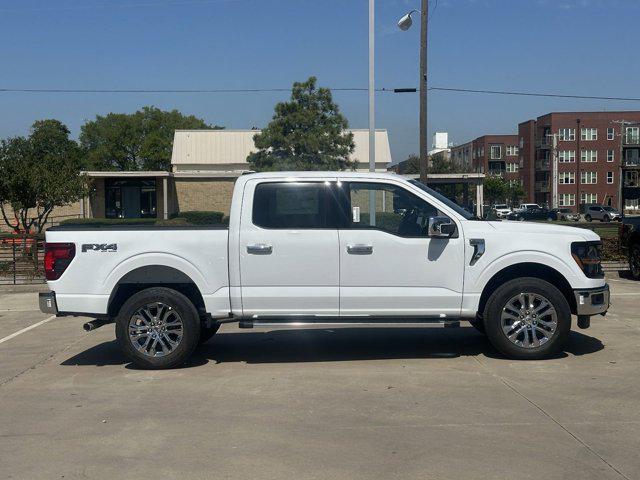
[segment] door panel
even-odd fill
[[[386,316],[456,316],[460,313],[462,297],[464,258],[464,244],[461,235],[456,238],[430,238],[425,235],[429,217],[443,215],[437,209],[413,194],[395,185],[352,182],[346,185],[346,193],[352,214],[349,228],[340,229],[340,315],[344,316],[368,314]],[[368,246],[369,254],[356,254],[348,252],[355,246]],[[372,200],[376,206],[374,216],[369,213]]]
[[[240,244],[240,265],[243,312],[244,316],[287,315],[320,315],[337,316],[339,312],[339,300],[338,233],[333,221],[335,210],[333,196],[328,195],[334,184],[327,185],[323,182],[259,182],[247,183],[241,217]]]

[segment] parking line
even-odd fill
[[[41,321],[29,326],[22,329],[16,332],[1,339],[0,340],[0,344],[12,339],[23,333],[24,333],[33,329],[50,321],[57,317],[53,315]]]

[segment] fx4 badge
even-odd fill
[[[117,252],[117,244],[113,243],[114,244],[82,244],[82,252],[92,251],[101,252]]]

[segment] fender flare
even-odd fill
[[[133,256],[126,259],[121,262],[112,269],[106,277],[103,283],[103,290],[112,293],[118,285],[121,280],[129,273],[140,268],[155,266],[162,266],[171,268],[176,270],[188,277],[196,286],[203,295],[209,293],[209,286],[203,274],[195,265],[181,257],[176,255],[159,252],[151,252]]]
[[[530,250],[520,250],[522,251],[512,252],[496,259],[484,267],[477,278],[481,281],[476,284],[474,290],[477,293],[482,293],[491,280],[501,272],[510,267],[516,266],[519,264],[537,264],[555,271],[566,279],[567,283],[573,287],[578,279],[575,270],[566,262],[562,259],[545,252]]]

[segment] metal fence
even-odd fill
[[[25,238],[21,236],[10,235],[0,236],[0,284],[9,284],[13,285],[26,284],[37,284],[45,282],[43,265],[44,251],[44,239],[31,236]]]

